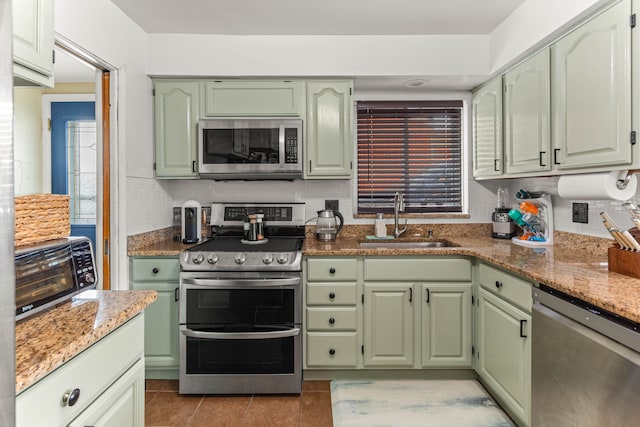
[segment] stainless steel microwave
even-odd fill
[[[85,290],[92,289],[96,287],[98,281],[94,258],[90,240],[85,237],[68,237],[22,248],[15,251],[15,285],[16,321],[44,310],[64,301]]]
[[[220,118],[200,120],[198,124],[199,160],[199,177],[223,180],[248,180],[277,179],[290,180],[302,178],[303,166],[303,140],[302,136],[303,122],[298,118]]]

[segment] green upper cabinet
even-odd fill
[[[198,178],[197,166],[198,144],[197,125],[199,117],[199,83],[194,81],[166,80],[154,80],[154,87],[155,173],[156,178]]]
[[[386,367],[413,367],[414,361],[414,320],[413,297],[415,290],[413,284],[401,283],[364,283],[364,367],[371,367],[379,366]]]
[[[421,323],[422,343],[422,367],[461,367],[468,368],[472,367],[471,307],[472,283],[430,283],[422,284],[422,319]]]
[[[498,77],[488,82],[476,90],[473,94],[472,107],[473,129],[473,175],[477,178],[499,176],[503,174],[502,115],[502,78]]]
[[[306,146],[304,175],[306,179],[348,179],[352,178],[353,152],[353,103],[352,99],[353,87],[353,81],[308,81],[306,96],[307,108],[306,133]]]
[[[515,173],[547,171],[551,170],[550,129],[550,55],[548,47],[504,74],[504,138],[506,154],[506,173],[510,174]]]
[[[203,112],[205,117],[219,116],[304,116],[304,81],[288,81],[266,80],[257,81],[245,80],[217,80],[204,82],[204,105]]]
[[[53,0],[22,0],[13,2],[13,72],[16,85],[37,85],[49,87],[54,87],[54,77],[53,73],[54,65],[54,9]]]
[[[554,126],[553,139],[557,169],[563,169],[631,164],[632,160],[632,147],[630,142],[631,126],[631,29],[630,25],[631,1],[625,0],[610,8],[562,38],[551,47],[552,57],[552,106]]]

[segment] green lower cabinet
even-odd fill
[[[135,290],[157,290],[157,299],[155,303],[147,307],[145,314],[145,340],[146,377],[152,379],[177,379],[179,375],[179,333],[178,304],[177,294],[179,287],[179,262],[177,257],[136,257],[131,259],[131,287]]]
[[[428,368],[450,368],[454,367],[471,368],[472,364],[471,309],[472,287],[471,283],[426,283],[421,285],[422,294],[421,330],[422,352],[422,366]]]
[[[478,321],[478,372],[481,379],[493,393],[500,402],[505,410],[521,425],[529,425],[530,420],[531,368],[531,316],[502,299],[483,289],[479,289]]]
[[[144,361],[140,360],[132,367],[67,427],[97,426],[106,427],[120,427],[124,426],[139,427],[144,427],[144,402],[145,376]]]
[[[415,288],[414,284],[398,283],[364,283],[364,367],[414,367],[414,298]]]
[[[59,426],[144,427],[144,371],[145,361],[143,355],[144,314],[139,314],[60,366],[16,396],[16,427]],[[72,390],[77,390],[77,399],[74,404],[63,402]]]

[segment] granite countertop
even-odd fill
[[[640,323],[640,280],[608,271],[607,249],[614,242],[609,239],[555,231],[553,246],[532,248],[516,245],[509,240],[491,239],[491,224],[432,224],[410,225],[408,230],[400,239],[404,241],[427,240],[428,230],[432,230],[434,239],[447,239],[457,247],[412,249],[404,248],[384,249],[360,248],[359,243],[366,240],[366,236],[374,231],[371,225],[346,225],[335,242],[320,242],[315,239],[313,226],[307,226],[307,236],[303,250],[303,256],[404,256],[447,255],[470,256],[505,269],[535,282],[541,283],[633,321]],[[128,251],[130,256],[176,256],[188,246],[168,239],[153,242],[132,236]]]
[[[37,314],[17,322],[15,328],[16,350],[16,395],[24,390],[138,314],[157,299],[156,291],[101,291],[87,291],[66,302],[60,304],[49,310]]]

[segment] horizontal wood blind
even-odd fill
[[[419,213],[440,212],[462,212],[462,184],[461,180],[462,164],[462,101],[435,101],[379,102],[370,101],[357,103],[358,185],[358,213],[393,212],[393,197],[396,190],[405,194],[405,212]]]

